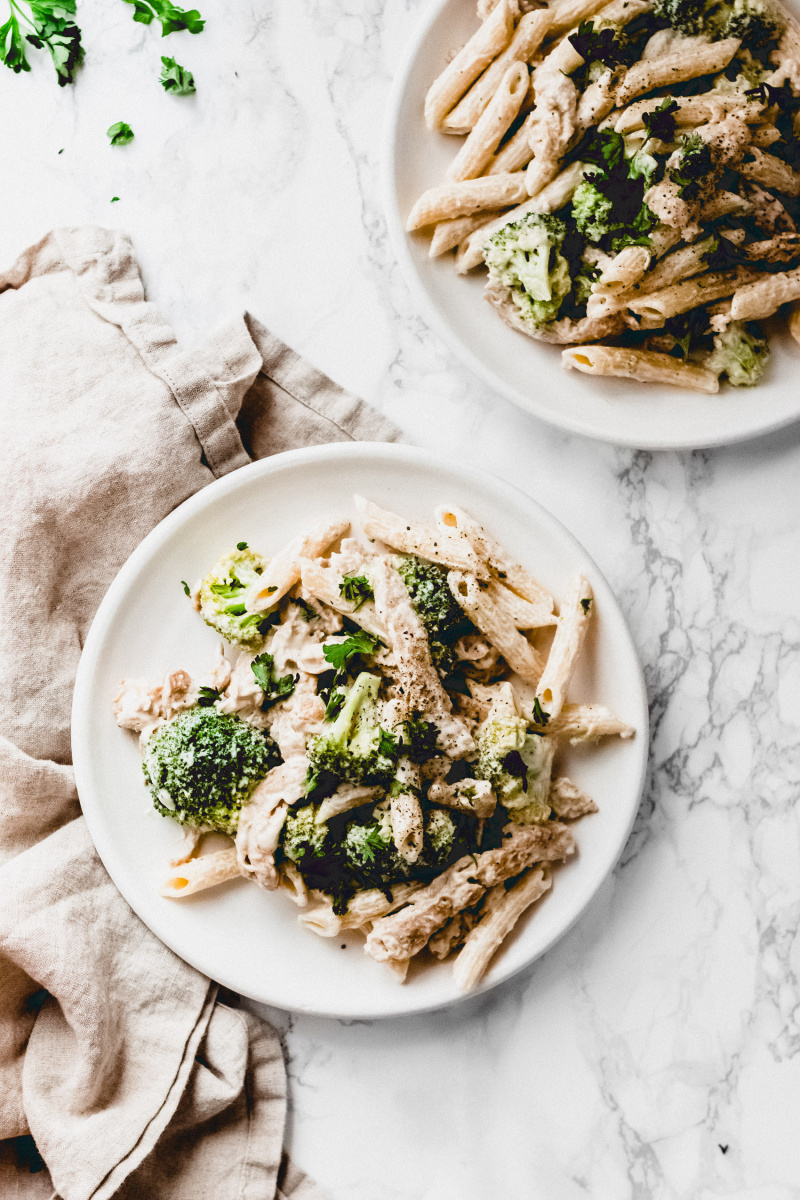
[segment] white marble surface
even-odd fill
[[[800,1197],[800,844],[795,807],[800,779],[800,429],[737,449],[681,455],[636,454],[569,438],[514,410],[466,373],[416,315],[386,240],[379,195],[381,124],[391,76],[419,14],[418,0],[205,0],[206,33],[160,39],[117,0],[89,0],[79,5],[88,59],[75,87],[60,90],[44,61],[18,78],[0,66],[0,261],[6,264],[53,225],[96,221],[132,232],[150,294],[188,342],[244,306],[336,379],[379,406],[418,444],[482,463],[543,501],[585,543],[622,599],[646,668],[653,713],[652,770],[637,827],[620,866],[589,916],[529,973],[491,996],[444,1013],[370,1026],[272,1016],[286,1035],[293,1101],[290,1136],[293,1154],[339,1200],[713,1200],[793,1200]],[[157,83],[160,53],[172,54],[195,72],[199,94],[190,100],[167,97]],[[104,130],[119,119],[133,125],[137,140],[127,148],[109,149]]]

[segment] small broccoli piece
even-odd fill
[[[553,215],[531,213],[502,227],[489,239],[484,251],[484,258],[489,270],[490,282],[507,289],[513,301],[525,319],[538,329],[555,321],[562,303],[572,289],[568,260],[560,253],[567,231],[566,223]]]
[[[710,370],[726,375],[729,383],[734,387],[753,386],[759,382],[765,371],[770,354],[767,340],[762,336],[758,325],[733,321],[725,331],[714,338],[714,350],[705,364]]]
[[[458,832],[457,827],[452,815],[442,808],[432,808],[428,814],[425,822],[422,857],[433,867],[443,866],[452,855]]]
[[[345,781],[355,784],[390,786],[399,752],[393,740],[386,737],[380,725],[380,713],[378,701],[380,678],[365,672],[359,675],[350,689],[331,727],[310,741],[307,752],[309,761],[306,795],[318,799],[333,793],[340,782]]]
[[[679,186],[679,194],[688,201],[697,198],[701,184],[713,171],[713,163],[709,146],[698,133],[684,135],[674,161],[670,160],[669,177]]]
[[[405,556],[396,561],[396,567],[409,593],[414,608],[424,625],[428,638],[432,661],[443,675],[449,674],[457,661],[454,644],[458,639],[476,630],[453,597],[447,581],[447,569],[436,563],[428,562],[414,556]]]
[[[281,759],[277,747],[268,736],[237,718],[208,707],[196,707],[185,711],[155,730],[144,746],[143,771],[156,808],[162,814],[188,825],[210,825],[221,832],[231,834],[236,831],[240,809],[256,786]]]
[[[773,16],[763,0],[656,0],[654,9],[656,16],[664,20],[674,29],[686,35],[707,34],[714,40],[735,37],[742,38],[744,47],[752,49],[763,49],[768,43],[776,40],[780,32]]]
[[[222,556],[203,580],[199,590],[200,613],[204,621],[230,643],[257,648],[263,641],[261,626],[265,615],[245,612],[244,599],[247,589],[263,572],[267,565],[267,560],[245,546],[242,550],[237,548]]]
[[[578,185],[573,197],[573,215],[578,229],[589,241],[598,242],[608,233],[619,226],[613,219],[614,205],[612,200],[600,192],[591,182],[585,180]]]
[[[390,806],[386,800],[376,806],[369,820],[351,820],[348,824],[343,843],[343,850],[349,868],[362,887],[382,887],[407,880],[428,878],[449,862],[469,851],[466,823],[444,809],[433,807],[426,813],[422,849],[419,858],[413,863],[408,862],[398,854],[394,845]]]
[[[284,855],[298,865],[302,865],[306,857],[320,858],[324,855],[329,838],[328,824],[316,824],[314,820],[319,807],[312,803],[298,809],[294,808],[289,810],[282,832],[281,844]]]
[[[525,719],[505,712],[497,716],[490,715],[481,728],[477,741],[478,761],[474,772],[476,778],[488,780],[492,785],[498,800],[512,815],[514,820],[526,823],[548,819],[550,809],[546,802],[549,790],[553,751],[552,744],[539,733],[528,733]]]
[[[656,16],[667,22],[670,27],[687,35],[693,35],[703,32],[705,0],[655,0],[654,11]]]

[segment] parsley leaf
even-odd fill
[[[320,615],[315,608],[301,597],[297,597],[292,601],[296,606],[300,608],[304,621],[309,622]]]
[[[191,596],[191,590],[188,584],[185,580],[181,580],[181,584],[183,588],[184,592],[186,596]]]
[[[378,753],[382,756],[391,757],[396,756],[398,743],[396,738],[390,733],[380,728],[379,735]]]
[[[503,761],[504,768],[510,775],[521,778],[523,791],[527,792],[528,786],[528,769],[518,750],[515,750],[508,753]]]
[[[212,688],[207,686],[201,686],[199,689],[198,706],[203,707],[211,707],[221,698],[222,694],[221,690]]]
[[[251,668],[257,683],[265,694],[260,708],[264,711],[278,701],[286,698],[293,693],[299,676],[286,675],[278,679],[274,679],[274,658],[269,653],[263,652],[252,661]]]
[[[657,138],[664,142],[673,142],[675,138],[675,128],[676,122],[673,114],[678,110],[678,103],[669,97],[665,97],[660,105],[651,112],[642,113],[642,120],[648,136]]]
[[[410,755],[412,759],[419,762],[431,758],[437,753],[436,744],[438,733],[437,726],[420,718],[410,717],[404,721],[402,726],[404,737],[410,748]]]
[[[193,76],[190,71],[177,63],[175,59],[162,56],[162,69],[160,77],[160,81],[165,91],[176,96],[184,96],[194,94],[196,90]],[[237,543],[237,549],[242,550],[247,549],[247,542]]]
[[[242,541],[236,544],[237,550],[242,551],[248,549],[248,544],[246,541]],[[166,65],[170,64],[176,67],[175,60],[162,57],[162,62]],[[178,70],[182,71],[185,69],[179,67]],[[164,82],[163,78],[164,72],[162,72],[162,82]],[[163,86],[167,87],[166,82]],[[194,90],[193,85],[191,90]],[[191,76],[189,76],[190,80]]]
[[[613,29],[608,27],[598,32],[594,31],[593,21],[585,21],[580,23],[577,33],[569,35],[568,40],[587,65],[597,60],[607,67],[613,68],[628,61],[629,56],[622,42],[618,40]]]
[[[82,61],[81,31],[72,19],[76,10],[76,0],[8,0],[9,18],[0,28],[0,61],[16,73],[30,70],[26,52],[25,41],[39,49],[46,48],[50,53],[60,86],[73,82],[75,69]]]
[[[542,708],[538,697],[535,697],[533,704],[533,720],[537,725],[546,726],[550,719],[550,714],[545,712]]]
[[[342,690],[331,690],[325,709],[325,720],[333,720],[337,716],[345,701],[346,697],[346,693]]]
[[[339,587],[340,593],[344,599],[353,604],[355,612],[368,600],[374,598],[373,588],[366,576],[344,575]]]
[[[580,601],[584,614],[588,615],[591,607],[592,602],[591,598],[585,598]],[[534,708],[535,711],[535,705]]]
[[[107,129],[107,135],[110,139],[111,145],[125,145],[130,143],[134,138],[134,133],[130,126],[123,122],[118,122]]]
[[[333,643],[323,646],[323,654],[325,659],[340,673],[344,672],[350,660],[357,654],[373,655],[380,644],[380,639],[360,629],[340,643]]]
[[[205,22],[198,10],[193,9],[185,11],[175,6],[168,0],[123,0],[132,5],[134,9],[133,21],[149,25],[154,19],[160,22],[162,29],[162,36],[184,29],[193,34],[202,32]]]

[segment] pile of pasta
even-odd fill
[[[590,62],[579,53],[583,34],[611,29],[624,46],[626,28],[653,14],[655,0],[556,0],[544,6],[523,0],[478,0],[479,28],[430,87],[423,110],[429,131],[463,138],[443,183],[424,192],[408,215],[407,230],[428,232],[432,258],[455,250],[455,271],[464,274],[484,265],[489,238],[529,214],[557,214],[570,224],[572,198],[581,182],[592,178],[594,167],[579,157],[593,135],[609,129],[623,136],[626,157],[644,149],[659,165],[645,198],[653,218],[651,229],[622,246],[610,236],[582,239],[586,295],[572,292],[554,321],[538,325],[527,318],[508,291],[489,283],[485,296],[508,324],[531,337],[563,344],[562,366],[595,375],[610,375],[716,393],[721,372],[710,346],[734,322],[757,322],[786,305],[789,332],[800,343],[800,265],[800,237],[797,233],[800,152],[796,146],[800,83],[800,32],[789,16],[770,3],[777,37],[757,63],[739,37],[687,36],[669,27],[665,17],[636,62]],[[707,148],[709,167],[689,203],[680,201],[681,190],[670,176],[687,135],[695,134]],[[673,130],[667,142],[651,134],[651,117],[668,109]]]
[[[248,609],[275,614],[264,643],[278,670],[296,673],[293,694],[268,707],[250,669],[258,650],[242,650],[232,663],[221,656],[210,677],[219,709],[268,730],[284,758],[257,787],[241,811],[234,845],[200,854],[204,829],[188,828],[160,894],[177,900],[242,875],[270,891],[282,890],[298,905],[301,926],[328,939],[354,929],[364,935],[366,952],[401,981],[422,949],[442,960],[455,952],[454,975],[461,990],[474,989],[517,920],[552,887],[554,865],[576,852],[572,821],[598,811],[595,802],[559,768],[565,747],[611,737],[632,738],[634,730],[603,705],[568,702],[568,690],[595,610],[591,584],[577,575],[557,612],[553,596],[467,513],[451,505],[438,509],[434,526],[404,518],[356,496],[363,538],[348,536],[348,521],[326,521],[298,536],[269,560],[247,600]],[[293,805],[307,804],[308,741],[326,729],[326,708],[318,694],[320,673],[329,665],[322,653],[346,620],[359,626],[381,647],[366,655],[367,670],[381,674],[382,723],[420,717],[436,726],[434,755],[402,760],[398,772],[407,786],[399,790],[341,785],[316,809],[317,824],[382,800],[387,808],[396,852],[412,864],[422,845],[423,813],[436,806],[468,818],[475,850],[428,878],[357,890],[343,910],[328,893],[309,886],[295,863],[281,853],[281,831]],[[433,663],[428,634],[397,568],[400,554],[438,565],[470,628],[453,647],[464,669],[461,691]],[[473,779],[481,734],[489,722],[505,723],[523,739],[534,722],[536,773],[527,773],[519,801],[525,809],[540,795],[538,813],[515,818],[510,799],[504,806],[486,778]],[[147,690],[139,680],[125,685],[115,705],[118,724],[141,733],[144,745],[154,729],[197,702],[202,690],[184,671],[170,673],[161,686]],[[481,850],[483,827],[496,814],[499,837]],[[367,590],[352,599],[346,584],[355,571]],[[467,764],[457,782],[447,779],[456,760]]]

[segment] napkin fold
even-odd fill
[[[219,996],[217,986],[175,956],[135,916],[104,872],[82,820],[70,764],[69,705],[81,647],[97,606],[118,569],[150,529],[198,488],[252,460],[296,446],[346,440],[396,440],[398,432],[361,401],[331,383],[249,315],[227,323],[194,351],[183,350],[155,307],[147,302],[130,239],[121,232],[83,228],[54,230],[0,277],[0,498],[0,1184],[0,1196],[31,1200],[57,1195],[66,1200],[206,1200],[314,1200],[320,1193],[282,1154],[287,1085],[279,1040],[272,1028]]]

